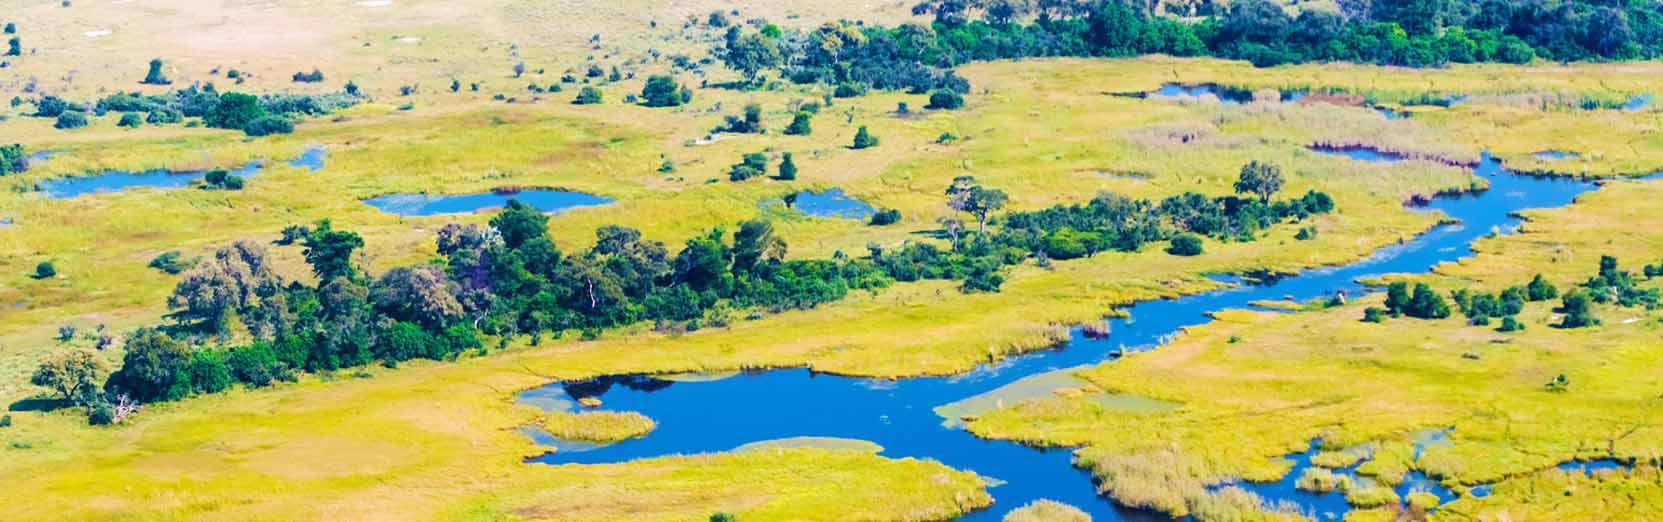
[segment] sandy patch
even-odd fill
[[[362,7],[384,7],[392,5],[392,0],[364,0],[357,2],[354,5]]]
[[[96,30],[92,31],[88,31],[83,33],[85,37],[93,38],[97,38],[105,36],[112,34],[112,31],[108,30]]]

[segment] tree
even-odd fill
[[[150,61],[148,71],[141,83],[151,85],[167,85],[173,83],[165,75],[162,69],[164,64],[159,57]]]
[[[210,127],[242,130],[254,121],[266,116],[265,111],[261,106],[257,97],[247,94],[232,92],[226,92],[221,95],[218,101],[203,117],[204,124]]]
[[[1261,203],[1268,203],[1270,198],[1282,188],[1284,181],[1280,168],[1272,164],[1255,161],[1250,162],[1242,167],[1234,189],[1237,193],[1255,195],[1259,197]]]
[[[1379,323],[1383,322],[1387,312],[1385,309],[1373,306],[1365,308],[1362,322]]]
[[[778,175],[777,179],[784,180],[795,180],[797,176],[797,168],[794,163],[792,154],[789,152],[784,152],[782,158],[782,160],[779,166]]]
[[[964,103],[963,97],[959,93],[949,90],[942,89],[932,92],[930,96],[929,101],[925,108],[934,110],[938,109],[945,110],[951,110],[961,108]]]
[[[878,145],[879,141],[877,137],[869,132],[866,126],[863,125],[858,128],[852,144],[852,149],[864,149],[874,147]]]
[[[793,119],[783,132],[788,135],[799,135],[804,136],[812,134],[812,130],[811,121],[812,115],[805,111],[798,111],[793,115]]]
[[[49,261],[42,261],[37,264],[34,275],[34,279],[46,279],[54,277],[57,273],[54,265]]]
[[[1387,294],[1384,304],[1386,311],[1394,316],[1402,314],[1408,307],[1410,302],[1409,285],[1405,282],[1393,282],[1388,285]]]
[[[942,230],[948,235],[951,241],[950,246],[956,252],[960,243],[959,239],[963,229],[963,223],[961,220],[947,216],[942,216],[937,219],[937,223],[942,226]]]
[[[225,360],[218,351],[205,350],[199,350],[192,354],[188,371],[188,378],[192,391],[199,394],[206,394],[217,393],[229,388],[233,382],[230,370]]]
[[[750,33],[728,40],[725,51],[721,54],[723,62],[730,68],[743,74],[747,81],[754,81],[760,71],[777,67],[782,63],[782,56],[777,42],[773,39],[758,33]]]
[[[747,180],[751,178],[764,175],[767,169],[767,158],[765,153],[748,153],[743,156],[741,162],[730,167],[730,181],[738,182]]]
[[[76,405],[84,406],[99,394],[99,388],[109,372],[108,365],[103,358],[90,351],[77,349],[59,353],[49,357],[41,363],[30,379],[31,384],[53,390],[64,400]]]
[[[546,238],[548,216],[532,207],[520,202],[516,199],[511,199],[505,209],[490,220],[490,225],[497,231],[506,247],[516,249],[532,240]]]
[[[19,38],[14,36],[8,39],[8,48],[4,56],[21,56],[21,42]]]
[[[574,99],[572,103],[576,105],[602,104],[603,94],[601,90],[592,86],[584,86],[579,93]]]
[[[682,105],[687,102],[678,90],[680,89],[673,77],[666,75],[655,75],[648,78],[641,95],[642,104],[648,107],[670,107]]]
[[[735,274],[741,276],[755,272],[758,264],[777,262],[784,258],[788,247],[783,239],[776,236],[770,222],[759,219],[745,221],[734,235],[734,245],[732,251],[732,269]]]
[[[451,92],[455,93],[460,91],[461,87],[461,82],[457,79],[453,79],[451,83],[450,88]]]
[[[362,238],[354,232],[333,230],[330,220],[326,219],[318,222],[316,226],[305,239],[303,256],[320,282],[326,282],[336,278],[352,278],[356,276],[356,272],[352,265],[351,258],[352,252],[364,244]]]
[[[1409,302],[1403,312],[1406,316],[1427,319],[1439,319],[1448,317],[1450,313],[1449,307],[1442,297],[1435,292],[1427,285],[1423,283],[1417,283],[1413,288]]]
[[[260,297],[274,294],[281,287],[281,281],[267,262],[265,247],[256,242],[243,240],[217,250],[212,258],[199,264],[184,274],[168,300],[168,306],[181,320],[197,320],[214,332],[225,333],[231,317],[258,304]]]
[[[118,127],[137,128],[143,126],[143,119],[136,113],[129,112],[122,114],[117,123]]]
[[[89,122],[84,112],[77,110],[66,110],[58,115],[53,127],[62,130],[66,130],[85,127]]]
[[[912,6],[912,15],[917,16],[933,13],[935,22],[947,26],[957,26],[965,24],[969,19],[969,12],[980,5],[980,0],[924,0]]]
[[[1599,324],[1599,320],[1592,315],[1591,299],[1582,290],[1575,290],[1562,297],[1562,305],[1560,311],[1563,315],[1559,328],[1577,328],[1593,326]]]
[[[1558,296],[1558,292],[1555,286],[1545,280],[1542,274],[1536,274],[1527,286],[1527,299],[1530,301],[1541,301],[1551,299]]]
[[[1165,250],[1170,254],[1180,256],[1193,256],[1202,254],[1204,250],[1201,238],[1195,234],[1183,233],[1174,236],[1170,241],[1169,247]]]
[[[437,330],[462,314],[462,306],[455,296],[455,283],[450,282],[438,267],[429,264],[412,267],[400,267],[389,270],[370,288],[370,298],[377,309],[389,317],[422,325],[430,329]]]
[[[7,22],[4,26],[4,34],[16,34],[16,27],[14,22]]]
[[[257,137],[275,134],[285,134],[292,133],[294,129],[293,122],[286,117],[275,115],[265,115],[248,122],[242,129],[246,135]]]
[[[116,393],[125,394],[140,402],[151,402],[179,399],[190,393],[187,369],[193,355],[186,344],[157,330],[145,328],[137,331],[129,336],[125,344],[126,351],[121,368],[109,376],[106,388]]]

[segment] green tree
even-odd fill
[[[49,261],[42,261],[37,264],[34,275],[34,279],[47,279],[56,276],[57,272],[54,265]]]
[[[1560,325],[1561,328],[1577,328],[1593,326],[1599,324],[1599,320],[1593,316],[1591,300],[1582,290],[1575,290],[1563,296],[1560,311],[1563,315]]]
[[[743,156],[741,162],[732,166],[729,173],[730,181],[738,182],[747,180],[751,178],[764,175],[767,168],[767,158],[765,153],[748,153]]]
[[[123,113],[119,119],[117,124],[119,127],[136,128],[143,126],[143,119],[136,113],[129,112],[127,113]]]
[[[1170,241],[1169,247],[1165,250],[1170,254],[1180,256],[1193,256],[1203,254],[1203,244],[1201,238],[1194,234],[1184,233],[1174,236]]]
[[[1556,287],[1546,280],[1542,274],[1536,274],[1527,286],[1527,299],[1530,301],[1542,301],[1554,298],[1558,296],[1558,291]]]
[[[137,331],[129,336],[125,344],[126,351],[121,368],[109,377],[106,388],[115,393],[125,394],[138,402],[152,402],[178,399],[188,395],[191,390],[187,370],[192,358],[191,349],[184,343],[157,330],[145,328]]]
[[[641,95],[642,104],[648,107],[670,107],[682,105],[687,102],[678,90],[680,89],[673,77],[666,75],[655,75],[648,78]]]
[[[1275,165],[1267,163],[1261,163],[1255,160],[1250,162],[1242,167],[1237,181],[1234,186],[1236,193],[1254,195],[1258,197],[1262,203],[1268,203],[1270,198],[1282,188],[1284,181],[1280,168]]]
[[[505,245],[511,249],[515,249],[536,239],[546,238],[548,216],[540,211],[515,199],[511,199],[504,210],[490,220],[490,225],[497,230]]]
[[[1409,291],[1409,285],[1405,282],[1393,282],[1388,285],[1387,294],[1384,304],[1386,311],[1395,316],[1404,313],[1409,306],[1411,299]]]
[[[1427,285],[1423,283],[1417,283],[1413,289],[1408,306],[1404,310],[1404,314],[1413,317],[1425,319],[1439,319],[1448,317],[1450,313],[1450,308],[1443,298],[1435,292]]]
[[[51,355],[42,362],[31,377],[30,384],[47,388],[56,393],[62,399],[76,405],[81,405],[98,395],[100,386],[109,372],[108,365],[104,359],[91,351],[77,349]]]
[[[171,80],[166,77],[163,71],[163,62],[159,57],[150,61],[147,74],[141,83],[151,85],[166,85],[171,84]]]
[[[232,92],[226,92],[221,95],[217,103],[204,114],[204,125],[216,128],[242,130],[252,122],[265,116],[266,114],[257,97],[247,94]]]
[[[725,51],[721,54],[723,62],[730,68],[743,74],[747,81],[754,82],[760,71],[777,67],[783,62],[778,42],[773,39],[758,33],[749,33],[742,36],[728,40]]]
[[[795,180],[797,176],[797,168],[793,160],[793,156],[789,151],[782,154],[782,160],[779,166],[777,179],[784,180]]]
[[[964,103],[963,96],[954,91],[942,89],[932,92],[929,98],[929,103],[926,105],[926,109],[951,110],[961,108]]]
[[[787,250],[786,242],[775,234],[770,222],[759,219],[742,222],[740,229],[734,235],[734,244],[732,250],[732,270],[737,276],[756,272],[758,264],[778,262],[783,259]]]
[[[353,251],[363,246],[363,240],[358,234],[348,231],[333,230],[330,220],[325,219],[319,222],[309,235],[305,238],[303,256],[321,283],[337,278],[351,279],[357,275],[352,263],[351,258]]]
[[[188,375],[191,389],[196,393],[201,394],[217,393],[230,387],[233,381],[230,370],[221,354],[217,351],[204,349],[196,351],[191,357]]]
[[[874,147],[878,145],[879,141],[877,137],[869,132],[867,126],[860,126],[853,140],[852,149],[864,149]]]
[[[85,127],[89,122],[84,112],[77,110],[67,110],[57,115],[57,119],[53,127],[62,130],[66,130]]]
[[[14,36],[8,39],[8,48],[4,56],[21,56],[21,42],[19,38]]]
[[[812,115],[805,111],[798,111],[793,115],[793,119],[783,132],[788,135],[799,135],[804,136],[812,134],[812,130],[811,121]]]
[[[584,86],[579,93],[574,99],[572,103],[577,105],[602,104],[603,94],[601,90],[592,86]]]

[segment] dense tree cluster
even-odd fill
[[[1663,16],[1655,0],[1608,1],[1412,0],[1389,2],[1340,2],[1340,9],[1302,4],[1296,15],[1272,0],[1238,0],[1227,4],[1215,2],[1172,4],[1101,0],[1028,2],[1017,0],[926,0],[916,5],[914,13],[934,15],[933,23],[889,27],[832,22],[813,30],[782,32],[776,37],[732,27],[715,51],[726,64],[751,79],[774,67],[796,82],[907,90],[919,95],[938,89],[964,93],[969,85],[950,72],[953,66],[973,61],[1046,56],[1128,56],[1157,53],[1181,56],[1205,55],[1247,60],[1262,66],[1299,62],[1341,61],[1421,67],[1478,62],[1526,63],[1538,57],[1558,61],[1648,59],[1663,55]]]
[[[110,112],[121,112],[124,118],[128,115],[145,114],[144,122],[152,124],[178,123],[187,118],[201,118],[204,124],[211,127],[241,130],[252,136],[293,132],[293,118],[324,115],[363,102],[363,96],[346,92],[321,94],[270,94],[257,96],[243,93],[218,91],[211,82],[155,95],[147,95],[137,92],[119,92],[107,95],[91,104],[91,113],[101,116]],[[76,122],[85,125],[87,106],[47,94],[36,101],[34,116],[58,119],[62,126],[68,113],[73,121],[66,128],[73,128]]]
[[[28,158],[22,145],[20,144],[13,144],[0,146],[0,176],[2,176],[13,173],[21,172],[27,168]]]

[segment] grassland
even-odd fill
[[[566,412],[550,412],[539,425],[551,435],[562,440],[572,440],[603,443],[609,443],[644,436],[655,428],[655,422],[639,413],[629,412],[596,411],[576,413]]]
[[[221,5],[163,2],[27,6],[16,11],[29,55],[17,60],[0,85],[9,98],[32,76],[42,90],[82,98],[135,87],[144,63],[162,48],[176,82],[230,82],[212,68],[253,72],[241,91],[333,90],[350,78],[377,101],[300,127],[295,135],[254,140],[201,128],[118,129],[108,117],[74,133],[52,130],[47,120],[14,117],[0,124],[0,141],[61,153],[25,175],[9,177],[0,204],[0,265],[0,398],[13,400],[38,392],[22,382],[40,356],[65,347],[51,338],[62,323],[117,332],[159,320],[174,279],[143,265],[168,249],[199,255],[239,237],[274,238],[281,226],[327,218],[366,237],[360,264],[374,271],[431,257],[434,229],[447,222],[483,222],[489,215],[402,218],[372,210],[358,200],[394,192],[468,193],[505,185],[558,187],[604,195],[616,204],[559,214],[550,227],[563,250],[585,247],[600,224],[626,224],[672,246],[711,227],[768,214],[800,258],[926,239],[945,210],[942,192],[953,177],[966,174],[1011,193],[1016,210],[1085,201],[1101,190],[1154,198],[1186,191],[1226,194],[1240,164],[1256,159],[1280,163],[1290,175],[1288,191],[1322,190],[1335,196],[1340,211],[1317,220],[1318,240],[1296,242],[1287,226],[1252,244],[1207,244],[1207,256],[1177,259],[1153,249],[1015,269],[1001,294],[963,295],[946,283],[905,284],[835,304],[676,337],[634,328],[591,341],[564,340],[450,364],[414,364],[364,380],[342,375],[149,407],[129,426],[94,430],[73,413],[14,412],[16,426],[1,430],[0,501],[25,519],[356,520],[696,520],[720,510],[751,520],[800,520],[831,512],[854,520],[936,520],[989,503],[980,478],[935,463],[878,457],[867,447],[786,447],[599,466],[527,466],[519,458],[541,450],[514,430],[538,421],[539,413],[510,403],[513,392],[552,381],[605,374],[802,366],[838,373],[886,377],[949,373],[1055,341],[1063,325],[1095,320],[1118,304],[1215,288],[1203,274],[1343,263],[1427,228],[1439,217],[1400,208],[1407,196],[1470,186],[1465,171],[1431,162],[1373,166],[1308,152],[1305,144],[1344,141],[1467,161],[1485,147],[1526,169],[1535,150],[1573,150],[1591,175],[1658,169],[1657,112],[1545,111],[1500,103],[1461,105],[1391,121],[1359,108],[1288,104],[1233,106],[1137,100],[1105,94],[1149,90],[1167,81],[1340,86],[1384,92],[1582,92],[1600,94],[1659,91],[1652,66],[1460,67],[1434,71],[1312,66],[1264,70],[1213,60],[1053,60],[978,64],[962,70],[976,88],[961,112],[924,112],[925,97],[888,92],[838,101],[815,118],[809,138],[772,133],[688,146],[746,103],[763,103],[768,128],[784,128],[794,100],[820,100],[821,90],[790,87],[758,92],[699,89],[689,108],[656,111],[621,103],[638,78],[606,86],[608,104],[572,107],[573,91],[531,96],[526,83],[553,84],[569,67],[636,61],[640,77],[665,65],[641,60],[652,50],[701,56],[715,32],[677,29],[681,18],[727,7],[726,3],[583,2],[556,9],[530,1],[471,2],[465,28],[453,3]],[[1223,390],[1234,403],[1198,413],[1191,397],[1095,369],[1083,374],[1099,387],[1185,403],[1117,419],[1089,415],[1094,397],[1048,399],[977,421],[990,434],[1094,444],[1082,455],[1107,463],[1124,447],[1103,444],[1094,433],[1165,434],[1187,450],[1169,455],[1186,487],[1199,476],[1268,476],[1281,466],[1268,457],[1332,428],[1335,444],[1381,439],[1383,452],[1407,449],[1403,430],[1447,423],[1488,392],[1469,390],[1439,405],[1400,407],[1386,399],[1411,392],[1372,385],[1365,403],[1314,408],[1309,414],[1248,415],[1257,397],[1230,387],[1261,374],[1236,375],[1190,393]],[[1328,342],[1380,343],[1374,360],[1329,362],[1339,375],[1372,377],[1370,365],[1427,362],[1440,371],[1393,381],[1408,387],[1442,376],[1499,379],[1523,390],[1542,370],[1510,374],[1507,365],[1552,355],[1592,373],[1644,354],[1615,348],[1642,341],[1652,320],[1608,326],[1593,334],[1549,332],[1538,309],[1526,337],[1470,370],[1429,351],[1412,360],[1387,357],[1411,343],[1351,324],[1355,309],[1319,314],[1314,331],[1283,324],[1281,316],[1235,314],[1182,342],[1210,347],[1239,329],[1266,362],[1306,347]],[[1591,223],[1636,223],[1647,196],[1615,191],[1591,196],[1576,211],[1618,213],[1571,221],[1537,214],[1527,233],[1480,244],[1488,264],[1443,267],[1448,284],[1505,285],[1500,276],[1535,267],[1564,282],[1591,268],[1596,244],[1572,244]],[[55,201],[28,191],[43,179],[114,168],[200,168],[288,158],[310,144],[329,150],[325,169],[313,174],[275,162],[242,192],[144,190]],[[1537,460],[1496,457],[1500,450],[1438,457],[1452,476],[1468,477],[1477,462],[1513,477],[1491,499],[1458,501],[1445,511],[1512,509],[1559,486],[1644,489],[1644,475],[1618,482],[1526,473]],[[762,202],[797,190],[836,186],[874,205],[903,211],[901,225],[881,228],[763,208]],[[773,1],[746,13],[801,27],[836,18],[900,20],[908,6]],[[745,152],[793,152],[802,173],[798,182],[727,183],[724,170]],[[1623,383],[1611,383],[1613,400],[1584,409],[1626,422]],[[844,148],[859,125],[869,125],[885,144],[864,152]],[[1217,412],[1244,415],[1252,428],[1218,440]],[[277,249],[285,276],[305,280],[297,249]],[[317,66],[329,77],[323,85],[292,84],[287,75]],[[1658,252],[1651,236],[1626,234],[1623,253]],[[53,260],[62,275],[42,281],[27,277],[39,260]],[[1561,453],[1561,436],[1531,443]],[[482,89],[447,92],[452,78]],[[1529,261],[1497,261],[1492,252],[1516,253]],[[1318,385],[1273,381],[1272,391]],[[511,77],[515,62],[527,62],[527,78]],[[670,175],[655,171],[664,158],[678,166]],[[1552,399],[1575,407],[1576,393]],[[915,114],[893,112],[904,100]]]
[[[1104,479],[1103,488],[1123,501],[1185,513],[1201,497],[1201,485],[1229,477],[1268,480],[1280,477],[1291,464],[1277,457],[1300,450],[1315,437],[1331,450],[1322,461],[1341,463],[1341,450],[1355,449],[1373,456],[1359,471],[1394,484],[1406,470],[1421,470],[1454,487],[1500,482],[1488,498],[1462,497],[1433,513],[1436,520],[1576,520],[1644,518],[1663,498],[1655,482],[1655,460],[1663,451],[1663,432],[1655,424],[1663,393],[1652,376],[1660,363],[1656,337],[1663,323],[1658,312],[1610,307],[1597,311],[1606,324],[1592,329],[1565,330],[1552,327],[1556,315],[1547,302],[1526,306],[1523,333],[1503,334],[1456,319],[1439,320],[1393,319],[1384,324],[1360,323],[1361,307],[1378,305],[1378,295],[1339,308],[1292,314],[1232,310],[1164,347],[1074,374],[1097,388],[1184,404],[1174,411],[1130,414],[1066,396],[1045,396],[977,417],[968,428],[981,435],[1052,445],[1082,445],[1078,461]],[[1469,286],[1493,290],[1517,284],[1539,271],[1563,288],[1587,278],[1600,254],[1641,261],[1658,256],[1657,218],[1638,211],[1663,192],[1660,182],[1616,182],[1564,209],[1532,212],[1521,234],[1480,240],[1477,256],[1417,278],[1445,289]],[[1564,461],[1599,458],[1636,459],[1637,470],[1584,477],[1551,469]],[[1409,449],[1418,430],[1450,428],[1451,444],[1429,446],[1417,461]],[[1543,384],[1562,373],[1576,383],[1568,393],[1547,392]]]

